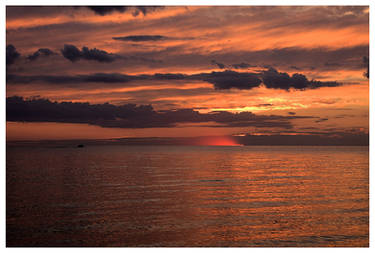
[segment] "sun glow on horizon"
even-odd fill
[[[200,137],[192,143],[190,144],[201,146],[244,146],[241,144],[237,143],[237,141],[233,138],[229,136],[211,136],[209,137]]]

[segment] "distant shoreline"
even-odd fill
[[[137,145],[144,146],[142,145],[183,146],[369,146],[369,139],[366,135],[355,138],[338,138],[314,136],[309,135],[307,136],[290,136],[286,135],[270,136],[252,136],[227,136],[235,141],[235,145],[198,144],[198,140],[205,139],[213,139],[217,137],[213,136],[189,137],[150,137],[102,139],[78,139],[56,140],[7,140],[5,145],[33,145],[37,144],[44,145],[54,145],[59,144],[76,146],[82,144],[86,146],[95,145],[127,145],[132,146]]]

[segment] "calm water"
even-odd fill
[[[263,247],[303,246],[368,246],[369,224],[369,209],[368,147],[304,147],[282,146],[214,147],[152,146],[118,146],[104,145],[81,148],[35,147],[7,147],[6,189],[7,205],[6,236],[7,246],[231,246]]]

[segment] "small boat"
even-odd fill
[[[83,148],[85,146],[82,144],[77,145],[78,148]]]

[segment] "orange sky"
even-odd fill
[[[54,101],[88,102],[92,104],[109,103],[118,106],[126,104],[151,105],[155,111],[166,110],[191,109],[201,113],[205,117],[214,111],[227,111],[233,113],[248,111],[256,115],[260,121],[230,123],[219,127],[204,126],[207,124],[223,124],[222,118],[210,123],[205,120],[194,126],[180,126],[198,122],[184,118],[172,125],[162,127],[137,125],[131,128],[113,123],[99,123],[94,119],[76,124],[67,118],[59,118],[57,123],[40,123],[44,121],[54,121],[47,118],[32,119],[17,115],[7,125],[7,140],[35,139],[106,138],[148,136],[188,136],[245,133],[252,134],[270,132],[280,134],[293,131],[299,133],[309,129],[313,131],[355,131],[368,132],[369,95],[368,90],[369,80],[362,74],[367,70],[362,57],[368,57],[369,33],[369,22],[368,7],[313,6],[305,7],[253,7],[249,6],[229,7],[192,6],[168,7],[161,8],[120,8],[101,12],[84,7],[7,7],[7,45],[13,45],[19,57],[9,54],[14,60],[7,62],[7,97],[20,96],[25,99],[42,98]],[[280,79],[272,80],[272,84],[265,84],[265,74],[271,69],[276,69],[279,79],[286,73],[291,77],[295,73],[306,76],[308,88],[300,88]],[[91,79],[98,73],[104,73],[111,77],[122,78],[121,81]],[[245,87],[248,73],[260,83]],[[261,125],[262,120],[275,122],[274,115],[284,124]],[[175,77],[154,76],[158,73],[184,75]],[[41,52],[31,57],[38,49],[48,49],[48,55]],[[322,82],[322,87],[314,88],[312,80]],[[64,45],[71,45],[70,51],[63,52]],[[84,52],[83,48],[100,50]],[[29,122],[33,123],[17,123],[13,121]],[[327,82],[336,82],[332,86]]]

